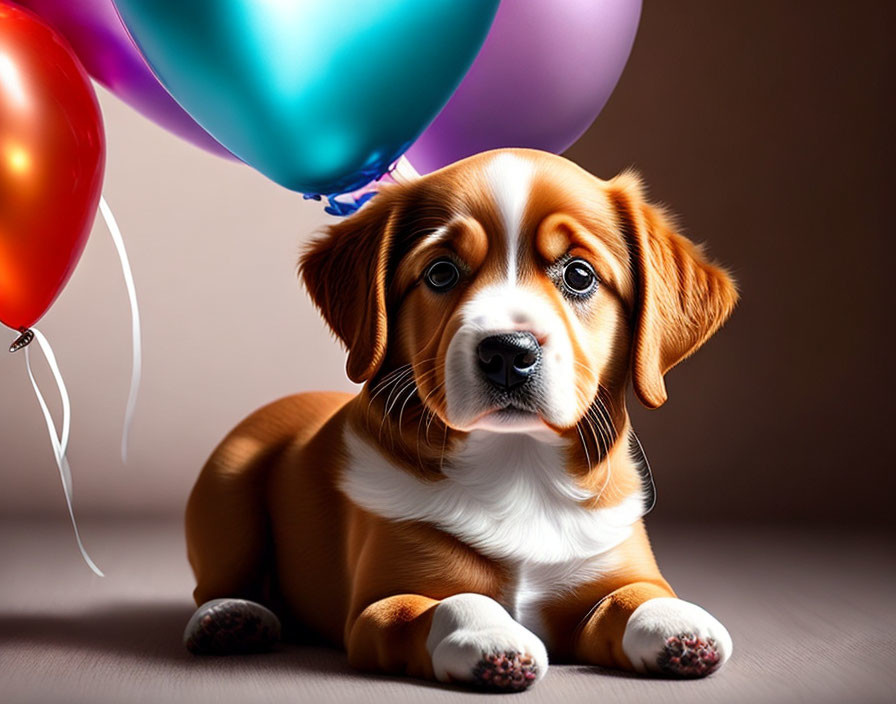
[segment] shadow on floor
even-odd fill
[[[123,603],[71,613],[0,613],[0,646],[38,645],[130,657],[142,660],[153,660],[170,666],[208,670],[231,669],[246,666],[266,671],[308,671],[337,674],[341,677],[364,677],[348,666],[344,653],[334,649],[316,646],[285,644],[273,653],[233,656],[194,656],[187,652],[181,641],[183,629],[194,609],[190,602],[153,603]]]
[[[197,657],[187,652],[181,641],[183,629],[194,609],[191,602],[152,603],[123,603],[71,613],[0,613],[0,646],[42,646],[132,658],[143,662],[150,660],[169,667],[193,671],[218,672],[248,668],[270,674],[294,674],[305,672],[370,680],[412,682],[418,686],[466,692],[465,687],[407,678],[359,672],[349,667],[344,653],[336,649],[313,645],[284,644],[275,651],[267,654]],[[565,664],[565,670],[626,679],[639,679],[637,674],[590,666]]]

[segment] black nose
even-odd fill
[[[489,337],[482,340],[477,349],[479,365],[487,379],[500,388],[507,390],[517,387],[527,381],[537,370],[541,355],[541,348],[534,335],[528,332],[514,332]]]

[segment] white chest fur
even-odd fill
[[[493,559],[504,562],[516,572],[515,595],[504,604],[518,620],[526,621],[528,612],[548,594],[569,589],[613,567],[609,552],[631,535],[632,526],[643,513],[643,500],[639,491],[614,507],[587,510],[580,502],[590,497],[564,470],[563,446],[556,441],[538,441],[531,436],[474,431],[458,454],[445,460],[442,481],[425,481],[392,464],[375,448],[348,428],[345,437],[349,460],[341,480],[342,489],[353,502],[370,512],[394,520],[415,520],[432,524]]]

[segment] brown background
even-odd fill
[[[619,87],[597,122],[567,154],[599,175],[609,175],[632,164],[643,173],[654,197],[678,212],[691,237],[707,242],[710,252],[732,269],[741,286],[742,302],[728,326],[700,352],[669,376],[670,401],[659,411],[637,413],[634,421],[653,465],[659,489],[656,516],[713,516],[760,520],[893,521],[894,459],[891,449],[894,388],[892,341],[894,234],[892,218],[896,81],[894,77],[894,4],[886,2],[676,1],[647,0],[634,50]]]
[[[891,365],[893,226],[888,218],[894,185],[894,6],[889,2],[647,1],[632,58],[608,107],[568,156],[604,178],[631,164],[643,172],[654,197],[678,211],[689,233],[735,272],[744,298],[730,324],[697,355],[669,376],[670,401],[659,411],[634,410],[636,425],[652,463],[659,491],[657,518],[892,523],[893,463],[890,451],[894,378]],[[73,398],[74,417],[71,453],[77,508],[83,513],[177,513],[206,454],[226,430],[252,407],[301,388],[351,388],[342,371],[343,358],[294,281],[294,264],[299,243],[328,220],[319,209],[243,167],[200,153],[145,121],[107,94],[101,94],[110,146],[105,192],[129,242],[145,322],[145,377],[128,466],[117,461],[117,433],[128,388],[127,308],[112,247],[100,222],[71,284],[40,326],[54,343]],[[61,516],[65,511],[41,417],[30,391],[21,355],[0,357],[0,511],[6,515],[44,513]]]

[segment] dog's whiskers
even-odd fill
[[[601,424],[605,429],[609,440],[614,443],[618,440],[619,434],[612,417],[601,398],[603,390],[599,385],[597,394],[594,399],[597,405],[595,412],[600,414],[603,420]],[[607,477],[602,488],[598,496],[598,502],[610,485],[613,478],[612,463],[609,450],[609,442],[608,442],[607,455]]]
[[[386,374],[375,384],[371,386],[368,392],[371,395],[368,403],[368,410],[372,405],[374,400],[385,390],[391,385],[401,383],[400,379],[405,376],[414,372],[414,365],[411,363],[406,363]],[[432,358],[418,362],[417,364],[421,364],[432,361]]]
[[[586,409],[576,426],[589,469],[593,469],[586,441],[581,429],[581,424],[585,424],[589,430],[594,442],[598,457],[598,463],[602,457],[606,467],[606,477],[600,489],[595,495],[595,500],[599,502],[612,482],[613,476],[611,449],[617,440],[619,435],[609,411],[600,396],[601,388],[599,385],[597,394],[589,401],[580,390],[576,391],[579,400]]]
[[[383,429],[388,418],[399,404],[401,402],[397,426],[400,435],[403,424],[403,417],[407,405],[417,393],[419,383],[430,377],[437,370],[431,369],[419,375],[416,374],[412,364],[406,364],[398,369],[399,373],[392,372],[394,378],[390,380],[391,389],[384,403],[378,435],[379,440],[382,441]],[[389,429],[390,442],[394,451],[395,445],[395,427],[390,424]],[[425,364],[433,359],[419,361],[418,364]],[[377,391],[377,395],[383,391],[385,387]]]
[[[382,389],[386,385],[392,381],[395,377],[397,375],[405,373],[412,368],[412,364],[404,364],[384,375],[375,385],[371,386],[369,392],[372,393],[372,398],[376,396]]]
[[[589,383],[593,383],[599,387],[600,389],[597,377],[594,371],[587,365],[583,363],[576,359],[572,359],[573,363],[577,366],[586,371],[587,377],[586,381]]]
[[[411,365],[403,365],[386,375],[383,380],[379,382],[373,387],[371,387],[371,391],[374,391],[370,396],[367,407],[368,412],[371,408],[375,400],[380,394],[391,386],[401,383],[402,378],[413,372]]]
[[[406,389],[410,389],[412,394],[416,388],[416,383],[412,369],[409,374],[402,377],[402,379],[393,389],[388,396],[384,405],[379,431],[379,438],[382,442],[382,432],[388,418],[400,398]],[[394,449],[393,425],[389,425],[390,440]],[[395,400],[391,401],[394,395]]]
[[[419,384],[433,375],[436,371],[436,369],[431,369],[415,377],[412,391],[408,394],[403,403],[399,412],[398,425],[399,431],[403,424],[403,416],[405,408],[412,397],[419,392]]]
[[[596,461],[600,458],[602,451],[601,443],[595,428],[594,419],[588,412],[590,409],[585,402],[584,396],[581,391],[576,390],[576,392],[580,399],[586,407],[586,412],[579,421],[580,423],[584,422],[587,426],[594,441],[595,449],[597,454]]]
[[[429,442],[429,434],[432,422],[436,419],[437,415],[435,412],[431,412],[429,419],[426,426],[426,441]],[[445,384],[443,383],[437,386],[434,390],[443,388]]]
[[[585,439],[579,424],[577,422],[576,427],[579,437],[585,456],[586,460],[586,464],[589,469],[592,467],[590,457]]]
[[[420,453],[420,432],[425,418],[427,420],[425,442],[429,444],[429,431],[432,420],[435,418],[435,412],[427,406],[427,402],[431,396],[443,387],[444,382],[435,385],[421,402],[423,413],[419,420],[416,435],[416,444],[418,460],[422,466],[422,459]]]
[[[372,407],[376,397],[388,389],[388,393],[383,402],[383,418],[385,418],[386,411],[395,392],[414,372],[411,368],[404,369],[386,384],[379,389],[371,398],[368,404],[368,411]]]

